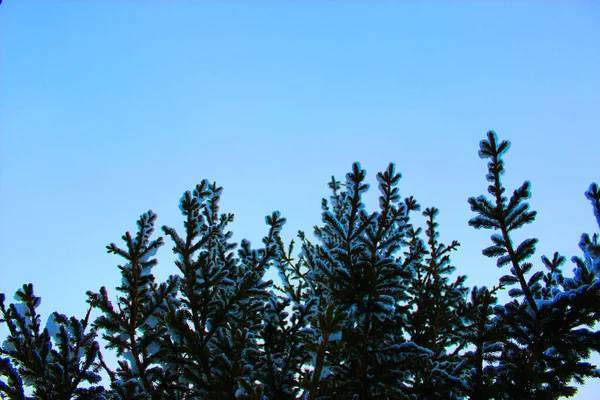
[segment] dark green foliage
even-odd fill
[[[494,397],[512,399],[550,399],[574,395],[576,391],[571,382],[582,383],[584,378],[600,376],[596,367],[586,362],[592,351],[600,351],[600,333],[593,328],[600,309],[599,292],[600,282],[593,266],[593,257],[589,257],[589,247],[597,245],[597,235],[593,241],[585,234],[580,244],[587,260],[575,259],[576,266],[574,278],[565,278],[560,268],[565,259],[556,252],[551,262],[547,257],[542,257],[542,261],[548,272],[533,270],[533,264],[527,261],[535,252],[536,238],[526,239],[516,246],[513,242],[511,232],[534,221],[536,214],[525,200],[530,197],[530,183],[526,182],[514,192],[509,200],[503,194],[505,190],[500,178],[504,172],[503,155],[509,147],[508,141],[498,142],[495,132],[488,132],[488,138],[480,143],[480,157],[489,159],[487,180],[492,183],[487,190],[493,197],[491,201],[483,196],[469,199],[472,210],[479,214],[468,223],[477,228],[493,229],[500,232],[492,236],[493,245],[484,250],[482,254],[492,257],[498,257],[497,263],[499,267],[510,265],[510,273],[501,278],[500,285],[512,287],[508,293],[514,299],[503,306],[496,306],[494,310],[496,320],[490,322],[502,332],[499,343],[501,355],[497,360],[495,371],[496,375],[489,383],[496,388]],[[597,214],[597,185],[593,185],[586,195],[592,202]]]
[[[305,372],[302,367],[311,363],[310,351],[316,352],[314,331],[309,326],[317,307],[317,299],[310,296],[309,288],[301,262],[295,262],[293,257],[294,241],[289,244],[287,253],[282,251],[275,265],[278,270],[283,287],[276,287],[277,293],[273,292],[265,306],[263,328],[260,336],[264,341],[264,345],[260,360],[260,381],[266,384],[265,395],[269,398],[285,399],[297,397],[302,388],[310,387],[310,375]],[[279,248],[284,249],[281,242]]]
[[[319,319],[314,325],[318,338],[314,370],[308,397],[333,396],[369,398],[403,397],[408,395],[404,382],[409,378],[415,359],[427,356],[428,351],[404,339],[404,326],[407,316],[408,288],[414,272],[414,264],[419,256],[411,251],[407,257],[399,257],[399,250],[405,247],[412,227],[409,221],[409,213],[419,207],[411,197],[401,202],[397,186],[401,178],[391,163],[385,172],[377,174],[381,195],[379,199],[380,210],[370,214],[365,210],[361,197],[368,187],[364,181],[366,174],[356,162],[346,178],[345,190],[340,192],[341,186],[333,177],[330,187],[332,191],[330,212],[328,201],[323,201],[323,226],[314,228],[321,244],[314,244],[304,239],[302,255],[310,272],[307,278],[313,291],[313,296],[319,300]]]
[[[250,396],[256,390],[253,383],[259,376],[259,371],[253,368],[262,359],[258,341],[263,325],[263,315],[266,301],[273,299],[267,290],[272,283],[261,280],[265,272],[279,252],[279,233],[285,221],[276,211],[265,219],[270,230],[263,240],[264,248],[257,250],[251,249],[249,241],[243,241],[238,252],[238,258],[234,258],[233,249],[237,246],[228,242],[232,232],[226,231],[227,226],[233,219],[233,214],[219,214],[219,202],[222,189],[205,180],[191,192],[186,192],[181,200],[180,208],[184,217],[185,236],[181,238],[173,228],[163,227],[164,232],[175,242],[173,250],[178,256],[176,264],[182,274],[179,280],[180,298],[169,300],[169,311],[165,318],[169,330],[162,343],[164,358],[170,370],[178,372],[178,395],[182,398],[233,398],[238,389],[242,386]]]
[[[151,210],[140,217],[137,223],[138,231],[134,238],[128,231],[122,238],[127,246],[125,251],[113,243],[107,246],[108,252],[116,254],[125,259],[128,263],[118,266],[122,276],[122,285],[116,288],[122,295],[118,296],[116,308],[110,300],[106,288],[102,287],[99,293],[87,292],[91,306],[100,310],[103,314],[94,321],[95,328],[103,331],[102,338],[107,342],[106,349],[115,349],[117,357],[122,357],[115,373],[103,365],[111,379],[111,387],[124,398],[162,398],[161,392],[171,390],[172,386],[170,379],[172,372],[158,365],[160,354],[160,341],[168,328],[162,322],[167,310],[167,300],[174,293],[176,280],[172,279],[159,285],[155,281],[150,269],[158,262],[152,257],[163,243],[162,238],[151,241],[156,215]]]
[[[466,320],[469,324],[464,337],[465,341],[470,344],[473,349],[465,352],[462,356],[461,369],[465,370],[465,379],[468,384],[466,392],[470,398],[475,400],[496,398],[503,394],[492,385],[495,379],[497,367],[502,346],[501,342],[505,332],[494,316],[494,307],[497,302],[496,292],[501,288],[499,286],[492,289],[475,287],[471,290],[470,299],[466,306]]]
[[[412,380],[412,394],[420,399],[451,398],[458,398],[466,389],[462,380],[461,352],[468,343],[465,339],[466,327],[466,305],[465,296],[468,289],[463,286],[466,276],[458,276],[454,282],[449,281],[448,277],[456,268],[450,265],[450,252],[457,250],[459,243],[454,241],[448,246],[439,242],[435,218],[439,211],[435,208],[428,208],[422,213],[427,219],[427,229],[425,233],[428,242],[418,247],[425,257],[419,262],[414,264],[415,275],[408,290],[411,296],[411,312],[407,317],[407,332],[415,344],[430,351],[430,355],[422,361]],[[418,236],[420,229],[413,235]]]
[[[103,387],[94,387],[80,388],[81,384],[94,384],[99,382],[100,378],[93,365],[99,350],[95,330],[89,330],[89,310],[84,320],[79,320],[74,317],[68,318],[58,313],[53,313],[47,328],[42,328],[40,316],[36,311],[42,300],[33,293],[33,285],[27,284],[15,293],[15,298],[18,302],[5,307],[3,294],[0,294],[0,310],[2,314],[0,321],[7,324],[9,335],[0,350],[0,354],[8,358],[0,357],[0,370],[7,381],[0,380],[0,393],[5,393],[12,399],[64,399],[79,398],[83,399],[100,398],[104,391]],[[31,397],[25,395],[24,387],[33,388]]]
[[[163,244],[163,238],[152,239],[157,216],[151,210],[139,217],[137,234],[125,233],[123,248],[111,243],[107,251],[126,259],[119,269],[123,280],[113,300],[105,287],[88,292],[89,311],[83,320],[53,312],[44,328],[36,311],[41,299],[33,294],[33,285],[25,285],[15,295],[16,303],[5,306],[5,296],[0,293],[0,312],[9,334],[0,348],[0,395],[14,399],[357,399],[553,399],[575,395],[575,384],[600,375],[598,368],[587,361],[593,352],[600,352],[600,333],[595,326],[600,316],[600,235],[583,234],[579,244],[584,256],[573,258],[573,275],[563,274],[566,258],[557,253],[535,266],[536,238],[514,242],[514,232],[535,220],[536,212],[529,209],[530,183],[526,181],[508,197],[501,179],[505,171],[503,158],[510,146],[491,131],[480,144],[480,156],[488,161],[488,196],[468,199],[475,216],[468,223],[474,227],[493,230],[490,246],[482,252],[507,271],[493,287],[466,287],[466,276],[456,275],[449,256],[460,248],[457,241],[445,245],[440,239],[436,207],[421,209],[414,197],[400,197],[400,176],[393,163],[377,175],[380,205],[374,212],[367,211],[362,198],[369,188],[365,170],[356,162],[344,182],[330,178],[331,197],[322,200],[322,223],[314,228],[314,240],[298,232],[299,255],[293,241],[285,245],[280,235],[286,220],[276,211],[266,217],[267,232],[258,249],[245,240],[233,244],[228,228],[234,214],[219,212],[222,188],[205,180],[183,195],[179,205],[183,218],[183,232],[166,226],[161,229],[172,242],[177,274],[158,284],[151,270],[158,265],[155,253]],[[600,187],[593,183],[586,193],[600,228]],[[279,272],[279,283],[263,280],[268,269]],[[497,301],[505,290],[511,300],[504,304]],[[101,369],[110,380],[99,386]],[[116,366],[110,366],[109,351],[117,360]],[[99,332],[105,349],[95,340]],[[416,221],[425,217],[423,230]],[[90,321],[94,309],[100,315]]]

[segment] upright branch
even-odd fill
[[[166,310],[167,299],[174,295],[175,287],[174,279],[159,285],[154,282],[154,276],[151,271],[158,261],[153,257],[163,242],[162,238],[150,240],[157,216],[152,211],[148,211],[137,220],[138,231],[134,238],[128,231],[122,236],[127,248],[123,249],[112,243],[107,246],[108,253],[115,253],[128,261],[123,265],[119,265],[122,277],[122,284],[115,289],[123,295],[118,296],[116,308],[109,299],[107,289],[103,286],[98,294],[88,290],[88,301],[92,307],[99,309],[103,314],[94,321],[94,327],[104,331],[102,336],[108,343],[107,348],[116,350],[117,356],[126,358],[120,361],[116,376],[120,377],[112,382],[113,387],[117,392],[124,391],[131,395],[146,394],[156,399],[159,395],[159,391],[169,386],[169,372],[157,365],[161,339],[166,329],[163,325],[158,323],[163,317]],[[111,370],[108,375],[115,377]]]
[[[497,258],[498,267],[511,264],[510,274],[500,277],[500,287],[515,285],[508,293],[514,300],[504,305],[494,307],[494,317],[490,322],[491,330],[485,327],[484,319],[472,313],[470,317],[475,324],[476,363],[475,374],[478,397],[484,396],[483,382],[487,381],[497,394],[503,393],[510,398],[555,398],[574,395],[577,390],[572,384],[572,380],[582,383],[584,378],[600,376],[600,372],[586,360],[592,352],[600,350],[600,333],[592,328],[597,320],[600,303],[600,288],[596,266],[597,260],[598,236],[583,235],[580,243],[585,259],[573,258],[576,266],[574,278],[565,278],[560,268],[566,259],[556,252],[552,258],[541,257],[547,272],[540,270],[530,274],[533,264],[525,261],[535,253],[536,238],[527,239],[515,247],[510,233],[535,220],[536,213],[529,210],[530,184],[526,181],[508,200],[503,194],[505,190],[500,179],[505,170],[502,158],[510,146],[507,141],[498,142],[495,132],[488,132],[488,138],[480,143],[480,158],[489,159],[487,179],[491,184],[488,188],[492,201],[483,196],[468,199],[472,210],[478,214],[468,222],[476,228],[492,229],[501,232],[491,236],[493,245],[483,250],[484,255]],[[592,201],[594,212],[598,220],[599,200],[598,187],[594,183],[585,195]],[[481,358],[487,354],[489,362],[496,364],[493,374],[487,374]],[[489,354],[489,349],[501,350],[500,358]]]
[[[5,394],[12,399],[26,399],[24,383],[32,389],[33,398],[52,399],[90,398],[106,392],[102,386],[91,386],[101,381],[94,364],[98,354],[99,346],[96,340],[96,332],[89,328],[90,309],[83,320],[74,317],[68,318],[64,315],[54,312],[48,319],[46,326],[42,329],[40,316],[36,311],[42,299],[34,294],[32,284],[27,284],[15,293],[15,299],[19,302],[4,306],[4,295],[0,295],[0,310],[2,314],[0,321],[7,324],[10,334],[0,349],[0,359],[0,376],[9,378],[6,382],[0,379],[0,395]]]
[[[184,234],[180,235],[174,228],[164,226],[163,230],[174,242],[173,250],[177,257],[175,264],[182,275],[178,281],[181,297],[176,301],[170,301],[169,310],[165,319],[170,329],[163,339],[163,360],[179,372],[180,395],[184,398],[232,398],[236,393],[251,396],[262,396],[262,387],[255,387],[254,382],[265,379],[264,372],[265,366],[261,364],[258,337],[262,328],[262,320],[270,295],[267,290],[273,282],[263,280],[264,274],[274,261],[281,258],[281,239],[279,235],[286,220],[277,211],[264,218],[270,230],[263,240],[264,247],[253,250],[249,241],[243,239],[235,258],[234,250],[238,244],[230,242],[232,234],[227,228],[234,218],[233,214],[221,213],[219,206],[223,188],[204,179],[194,190],[185,192],[180,201],[180,209],[184,219]]]
[[[229,227],[235,215],[219,211],[223,188],[205,179],[181,197],[179,206],[183,219],[182,232],[163,225],[162,232],[172,240],[177,273],[158,285],[152,273],[162,238],[152,239],[157,216],[150,210],[137,220],[137,233],[123,235],[124,246],[108,245],[107,250],[123,259],[116,299],[111,300],[107,288],[87,292],[90,307],[83,320],[53,312],[44,327],[37,311],[41,301],[30,283],[16,292],[14,304],[5,305],[5,295],[0,293],[0,323],[5,323],[8,333],[0,348],[0,398],[25,400],[42,399],[204,399],[275,400],[345,398],[357,400],[380,399],[554,399],[573,396],[587,377],[600,378],[600,370],[588,360],[593,352],[600,352],[600,233],[581,235],[582,256],[571,258],[575,266],[572,278],[562,274],[566,258],[558,253],[540,258],[544,268],[534,272],[529,259],[534,254],[537,238],[513,243],[514,231],[534,221],[537,212],[529,210],[530,184],[526,181],[508,197],[502,179],[505,155],[510,146],[490,131],[480,145],[479,156],[488,161],[488,195],[468,199],[475,214],[469,225],[493,230],[492,243],[482,254],[497,259],[497,267],[510,266],[496,287],[466,288],[466,276],[456,276],[449,257],[460,245],[455,241],[445,245],[440,239],[436,207],[424,209],[425,228],[413,226],[412,213],[421,207],[412,195],[401,199],[399,187],[401,176],[393,162],[376,175],[379,192],[378,208],[367,212],[363,199],[368,189],[365,170],[355,162],[342,183],[331,176],[329,197],[322,200],[321,224],[315,227],[314,243],[299,231],[301,252],[296,256],[293,241],[286,247],[280,234],[286,221],[277,210],[266,217],[267,233],[256,248],[247,239],[235,244]],[[600,229],[600,187],[595,183],[586,192]],[[109,366],[96,341],[97,331],[117,357],[116,369]],[[264,279],[268,270],[279,272],[280,285]],[[101,368],[109,375],[110,387],[98,386]],[[511,301],[498,305],[499,291],[508,288]],[[101,314],[91,321],[92,308]]]
[[[532,265],[524,261],[535,253],[535,246],[538,240],[533,238],[525,240],[515,248],[511,236],[511,232],[533,222],[537,213],[529,210],[529,205],[525,200],[530,197],[530,182],[525,181],[521,187],[515,190],[509,201],[504,194],[506,190],[501,181],[501,177],[505,171],[502,157],[509,150],[510,144],[507,140],[499,142],[495,132],[489,130],[487,140],[481,141],[479,155],[482,159],[489,159],[487,179],[492,184],[488,186],[488,191],[493,197],[492,202],[484,196],[472,197],[468,200],[472,210],[479,215],[470,220],[468,224],[478,229],[482,228],[500,230],[500,235],[495,234],[491,236],[493,245],[483,250],[483,254],[489,257],[498,257],[497,266],[501,267],[510,263],[512,276],[506,276],[502,279],[511,283],[516,279],[520,285],[520,289],[512,292],[514,296],[524,295],[532,310],[537,311],[537,305],[525,278]]]
[[[434,220],[440,211],[434,207],[425,209],[422,215],[426,217],[427,228],[425,232],[427,240],[426,244],[419,238],[417,248],[424,257],[414,264],[415,274],[408,289],[410,296],[411,313],[407,317],[406,331],[412,341],[417,345],[428,350],[428,357],[422,359],[418,370],[415,374],[411,393],[418,398],[458,398],[465,386],[460,377],[460,351],[468,344],[464,341],[465,321],[465,296],[468,289],[464,286],[465,276],[458,276],[453,283],[449,278],[456,268],[450,264],[450,253],[459,247],[459,243],[453,240],[449,246],[439,242],[438,223]]]

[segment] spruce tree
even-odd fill
[[[313,325],[318,334],[311,383],[307,390],[310,399],[317,398],[399,398],[406,397],[409,392],[405,383],[412,372],[416,359],[427,356],[430,351],[404,338],[409,296],[407,290],[414,272],[414,264],[420,256],[409,250],[404,258],[398,252],[404,248],[411,228],[409,213],[420,208],[412,197],[402,201],[397,187],[401,177],[395,170],[394,163],[377,175],[381,195],[379,199],[380,210],[369,214],[365,209],[362,198],[369,186],[364,181],[367,173],[356,162],[346,177],[345,190],[341,191],[342,184],[333,178],[330,184],[332,195],[329,202],[323,201],[323,226],[314,228],[320,243],[314,244],[304,239],[302,256],[309,270],[308,280],[315,297],[319,300],[318,312]]]
[[[500,284],[510,287],[509,294],[512,300],[506,304],[494,307],[494,311],[504,335],[501,341],[501,354],[495,367],[495,377],[491,383],[497,387],[497,393],[505,393],[499,398],[516,399],[552,399],[577,393],[572,381],[582,383],[586,377],[600,377],[599,371],[587,361],[592,351],[600,351],[600,332],[594,330],[600,308],[600,283],[595,266],[597,261],[590,250],[598,247],[598,234],[591,239],[587,234],[583,236],[580,244],[586,259],[574,258],[575,265],[574,278],[564,277],[561,267],[566,259],[557,253],[550,259],[542,256],[542,261],[548,272],[542,270],[534,271],[532,262],[527,261],[535,252],[537,238],[528,238],[517,244],[513,241],[513,232],[534,221],[537,212],[531,211],[526,199],[530,197],[530,183],[526,182],[514,191],[509,200],[504,194],[506,190],[501,181],[504,170],[503,156],[509,149],[509,141],[499,141],[496,134],[492,130],[480,144],[480,157],[489,160],[487,179],[490,183],[488,190],[492,199],[483,196],[468,199],[472,209],[478,215],[470,220],[469,224],[477,228],[491,229],[497,232],[491,236],[493,244],[482,252],[485,256],[497,258],[497,267],[509,266],[511,271],[500,279]],[[598,186],[594,183],[585,195],[592,201],[597,220],[599,205]]]
[[[219,210],[222,188],[205,180],[182,196],[179,206],[183,217],[183,234],[165,225],[162,230],[172,240],[177,274],[158,284],[151,270],[159,263],[155,257],[163,238],[152,239],[157,216],[151,210],[140,216],[136,235],[124,234],[124,248],[111,244],[106,249],[126,260],[119,268],[122,279],[114,301],[105,287],[87,294],[90,308],[83,320],[53,312],[43,328],[37,309],[42,299],[34,295],[32,284],[25,285],[15,294],[16,303],[5,305],[5,296],[0,294],[0,320],[8,327],[8,336],[0,348],[0,395],[15,399],[357,399],[553,399],[575,395],[575,384],[600,374],[588,360],[592,352],[600,352],[600,333],[595,326],[600,316],[600,234],[582,235],[579,245],[584,255],[573,258],[573,276],[562,273],[567,259],[557,253],[542,257],[539,267],[532,262],[537,238],[514,243],[514,232],[535,220],[536,213],[529,208],[530,185],[527,181],[508,198],[501,180],[508,143],[491,131],[480,145],[480,156],[488,161],[489,198],[484,196],[468,199],[476,215],[469,223],[476,228],[493,229],[492,244],[482,252],[510,270],[493,286],[468,288],[465,276],[457,275],[449,257],[460,246],[456,241],[446,244],[440,242],[436,207],[424,209],[425,230],[416,225],[414,215],[421,207],[413,197],[401,198],[398,187],[401,177],[392,163],[376,176],[380,193],[378,210],[368,212],[362,199],[369,187],[364,169],[356,162],[343,183],[333,177],[329,183],[331,197],[322,200],[322,223],[314,228],[315,240],[299,231],[299,255],[293,241],[286,246],[280,235],[286,220],[277,211],[266,217],[267,233],[258,249],[248,241],[232,242],[229,227],[234,215]],[[586,193],[600,228],[600,187],[593,183]],[[278,285],[264,279],[269,268],[279,273]],[[106,353],[112,351],[117,358],[117,368],[110,367]],[[99,370],[107,372],[110,382],[101,386]],[[498,302],[506,288],[511,299],[505,304]],[[104,353],[97,340],[98,333],[104,339]]]
[[[8,328],[9,334],[0,349],[0,393],[4,393],[12,399],[86,399],[103,398],[104,389],[100,386],[89,386],[100,382],[100,378],[94,365],[99,349],[95,330],[89,328],[90,309],[82,321],[74,317],[69,318],[56,312],[50,315],[45,327],[42,328],[41,317],[36,310],[41,303],[41,297],[35,296],[32,284],[26,284],[15,293],[16,303],[12,303],[6,307],[4,294],[0,294],[0,311],[2,315],[0,322],[4,322]],[[30,388],[31,396],[26,393]]]
[[[448,278],[456,269],[450,263],[450,253],[458,249],[459,243],[454,240],[449,246],[439,242],[438,223],[434,221],[440,210],[434,208],[428,208],[422,213],[426,218],[427,227],[425,234],[427,241],[426,245],[421,243],[418,247],[424,256],[420,262],[414,263],[415,273],[409,287],[411,309],[407,317],[406,331],[413,343],[430,351],[428,357],[422,359],[411,381],[411,394],[417,399],[459,398],[466,388],[461,377],[461,352],[468,344],[465,339],[466,323],[465,317],[466,306],[465,295],[469,289],[463,285],[467,276],[460,275],[452,282]],[[420,228],[410,234],[419,241]]]
[[[168,300],[174,296],[176,287],[174,278],[165,283],[157,284],[151,270],[158,263],[154,256],[163,242],[162,238],[151,240],[157,216],[151,210],[141,216],[137,222],[139,232],[133,237],[128,231],[122,237],[127,249],[122,249],[113,243],[107,246],[108,252],[118,255],[125,259],[127,263],[118,266],[122,277],[121,285],[115,289],[122,294],[117,297],[116,306],[111,302],[106,287],[101,287],[99,294],[88,290],[89,304],[103,313],[94,322],[95,329],[101,330],[103,339],[107,342],[106,349],[114,350],[119,359],[116,371],[108,367],[101,355],[100,364],[109,375],[114,397],[124,399],[163,398],[163,393],[169,393],[173,388],[173,371],[160,365],[160,344],[162,336],[166,333],[166,327],[162,322],[166,313]]]
[[[260,359],[260,381],[265,382],[265,397],[276,399],[297,399],[302,392],[312,386],[311,375],[306,366],[311,365],[312,359],[311,354],[319,353],[323,357],[323,349],[319,352],[314,344],[316,340],[315,331],[311,324],[314,320],[315,313],[317,308],[317,299],[313,296],[307,279],[308,270],[301,257],[297,260],[293,257],[294,247],[293,239],[285,252],[283,242],[279,242],[280,252],[274,263],[280,276],[281,286],[274,286],[274,290],[265,306],[263,326],[261,337],[264,341],[263,349]]]
[[[185,193],[180,202],[180,209],[185,219],[184,224],[185,235],[181,237],[173,228],[163,227],[163,231],[174,241],[173,251],[178,257],[175,263],[181,273],[178,283],[180,297],[169,301],[169,310],[164,319],[169,331],[163,338],[163,360],[169,368],[178,373],[179,395],[183,398],[231,399],[237,396],[242,397],[260,396],[263,390],[262,385],[254,385],[260,374],[258,367],[261,355],[259,337],[261,331],[265,304],[270,298],[268,290],[272,282],[263,280],[264,273],[279,253],[279,233],[285,221],[277,211],[265,219],[270,230],[263,240],[264,247],[257,250],[251,248],[251,243],[243,239],[236,259],[233,252],[237,244],[229,243],[232,233],[226,229],[233,220],[233,214],[219,213],[219,204],[222,188],[203,180],[194,190]]]
[[[467,324],[464,337],[470,347],[461,356],[462,361],[460,367],[463,372],[463,378],[467,385],[466,392],[469,398],[475,400],[494,399],[499,398],[502,393],[501,389],[493,385],[496,375],[496,368],[502,346],[501,340],[505,337],[497,318],[493,312],[498,300],[497,293],[503,286],[496,286],[491,289],[484,286],[480,287],[475,286],[471,289],[470,298],[466,305],[465,320]]]

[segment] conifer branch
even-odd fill
[[[495,203],[493,206],[485,197],[469,198],[469,202],[473,211],[477,212],[479,215],[469,221],[470,226],[498,229],[501,231],[502,239],[497,245],[487,249],[484,253],[489,256],[497,255],[498,245],[506,251],[507,257],[498,259],[498,267],[510,260],[514,272],[519,282],[521,289],[531,309],[537,312],[538,308],[531,291],[525,279],[525,274],[519,262],[533,254],[536,239],[530,239],[522,243],[516,250],[513,246],[510,231],[535,220],[536,211],[528,212],[529,205],[521,202],[529,196],[529,182],[525,182],[522,187],[516,190],[507,206],[507,198],[502,194],[506,191],[501,182],[501,176],[504,172],[504,163],[502,159],[503,154],[507,152],[511,144],[507,141],[498,142],[497,136],[494,131],[489,131],[487,140],[481,141],[479,154],[482,159],[489,159],[487,179],[491,184],[488,188],[489,193],[494,196]]]

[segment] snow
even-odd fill
[[[123,353],[123,357],[129,362],[129,365],[133,373],[137,374],[138,372],[137,365],[134,357],[131,351],[126,351]]]
[[[552,347],[548,349],[544,352],[545,355],[550,356],[556,356],[558,354],[558,350],[554,347]]]
[[[141,266],[140,277],[145,277],[151,275],[151,271],[152,269],[150,265],[146,265],[148,266]]]
[[[56,322],[54,313],[52,313],[48,318],[45,328],[48,330],[48,333],[52,338],[56,336],[60,330]]]
[[[325,365],[322,367],[321,374],[320,378],[327,378],[330,374],[331,376],[332,372],[331,369],[329,365]]]
[[[13,307],[18,316],[25,319],[25,323],[26,327],[28,327],[32,325],[32,321],[31,317],[29,313],[29,310],[26,304],[21,302],[22,303],[18,303],[12,304]]]
[[[181,337],[176,331],[171,328],[168,329],[167,333],[171,338],[174,342],[179,342],[181,341]]]
[[[15,351],[16,350],[14,344],[8,339],[4,341],[1,347],[2,349],[3,350],[7,352]]]
[[[160,346],[158,342],[152,342],[147,348],[147,352],[150,356],[155,354],[160,350]]]
[[[552,303],[553,301],[554,300],[536,299],[535,298],[535,302],[538,308],[541,308],[547,305]]]
[[[150,316],[146,319],[145,323],[151,328],[155,328],[158,323],[158,321],[156,317],[154,316]]]
[[[22,317],[24,318],[28,317],[26,315],[28,312],[28,308],[26,304],[24,303],[14,303],[13,306],[17,314]]]
[[[146,253],[140,258],[140,262],[145,263],[149,261],[149,259],[157,254],[158,248],[159,247],[155,246],[146,251]]]

